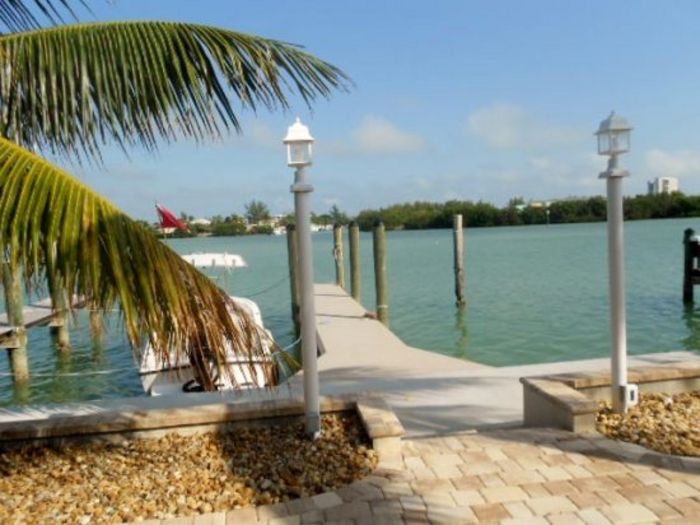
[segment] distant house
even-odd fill
[[[651,195],[668,194],[679,191],[679,182],[677,178],[673,177],[658,177],[652,181],[648,181],[647,185],[648,187],[648,194]]]
[[[190,224],[195,225],[205,226],[209,226],[211,225],[211,221],[205,218],[198,218],[191,221],[190,220]]]

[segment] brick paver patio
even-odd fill
[[[277,505],[154,522],[164,524],[211,524],[224,525],[262,523],[271,525],[321,523],[349,524],[442,523],[569,524],[700,523],[700,458],[665,457],[633,445],[611,441],[597,435],[579,435],[554,429],[510,429],[456,434],[445,437],[404,440],[401,460],[382,463],[372,476],[336,491]]]

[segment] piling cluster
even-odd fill
[[[372,229],[372,250],[375,287],[376,311],[370,315],[389,327],[390,321],[386,229],[382,220],[377,220]],[[463,216],[459,214],[453,216],[453,234],[456,307],[462,309],[466,306],[465,283]],[[349,252],[350,260],[350,293],[356,301],[361,302],[360,232],[358,223],[354,221],[348,225]],[[292,304],[292,315],[298,333],[298,315],[300,300],[297,290],[298,286],[298,253],[293,225],[288,231],[288,249]],[[343,236],[344,226],[336,223],[333,229],[333,256],[335,264],[336,285],[347,290],[345,271],[345,252]]]

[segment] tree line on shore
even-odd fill
[[[418,202],[398,204],[375,210],[362,210],[355,219],[362,230],[370,230],[377,221],[381,220],[387,229],[423,229],[452,228],[454,214],[462,214],[466,225],[476,227],[597,222],[606,221],[606,198],[601,196],[582,198],[570,198],[544,203],[527,203],[520,197],[511,199],[507,205],[501,208],[489,203],[481,201],[477,202],[452,200],[443,203],[427,202]],[[634,220],[691,217],[700,216],[700,195],[686,195],[680,192],[675,192],[670,194],[648,195],[640,195],[624,198],[624,214],[626,220]]]
[[[364,232],[370,230],[378,221],[382,221],[388,230],[409,230],[450,228],[455,214],[462,214],[466,225],[470,227],[478,227],[597,222],[606,221],[606,199],[602,196],[562,199],[547,203],[541,202],[526,203],[522,197],[511,198],[506,206],[500,208],[490,203],[456,200],[452,200],[441,203],[424,201],[396,204],[384,208],[362,210],[354,218],[343,212],[335,205],[325,214],[312,214],[312,222],[319,225],[344,224],[355,221]],[[268,206],[261,201],[254,200],[247,204],[243,215],[234,214],[227,216],[216,215],[210,219],[211,223],[206,225],[193,223],[193,217],[184,212],[179,216],[190,224],[190,232],[177,232],[174,236],[190,236],[203,235],[222,236],[256,234],[272,234],[275,226],[282,227],[294,223],[293,213],[277,217],[273,225]],[[670,194],[640,195],[624,198],[624,212],[626,220],[676,218],[700,216],[700,195],[685,195],[679,191]]]
[[[254,199],[245,205],[245,212],[241,214],[234,213],[228,216],[216,215],[210,218],[205,222],[200,222],[193,216],[184,211],[180,213],[179,219],[189,227],[188,231],[176,230],[166,236],[175,238],[202,236],[235,236],[257,234],[273,234],[276,227],[285,227],[289,224],[294,224],[295,220],[294,214],[289,213],[274,217],[270,213],[269,207],[262,201]],[[337,223],[344,224],[349,223],[351,219],[334,204],[327,213],[318,214],[312,213],[311,220],[313,224],[324,226],[332,225]],[[156,230],[160,229],[155,225]]]

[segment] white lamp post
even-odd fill
[[[301,303],[301,314],[300,319],[306,426],[307,434],[316,438],[320,433],[320,414],[315,313],[313,285],[313,266],[310,222],[312,185],[307,182],[307,168],[312,162],[312,145],[314,140],[306,126],[297,118],[295,123],[289,127],[283,142],[287,145],[288,165],[295,168],[295,180],[290,189],[295,197],[295,213],[298,236],[298,246],[300,273]]]
[[[629,151],[631,127],[625,118],[612,112],[610,116],[601,122],[598,130],[595,134],[598,139],[598,153],[609,157],[607,170],[599,174],[599,178],[607,180],[608,261],[609,267],[610,317],[612,344],[612,401],[614,412],[624,413],[629,406],[637,403],[637,385],[627,385],[627,344],[624,281],[623,210],[622,179],[630,174],[618,165],[618,156]]]

